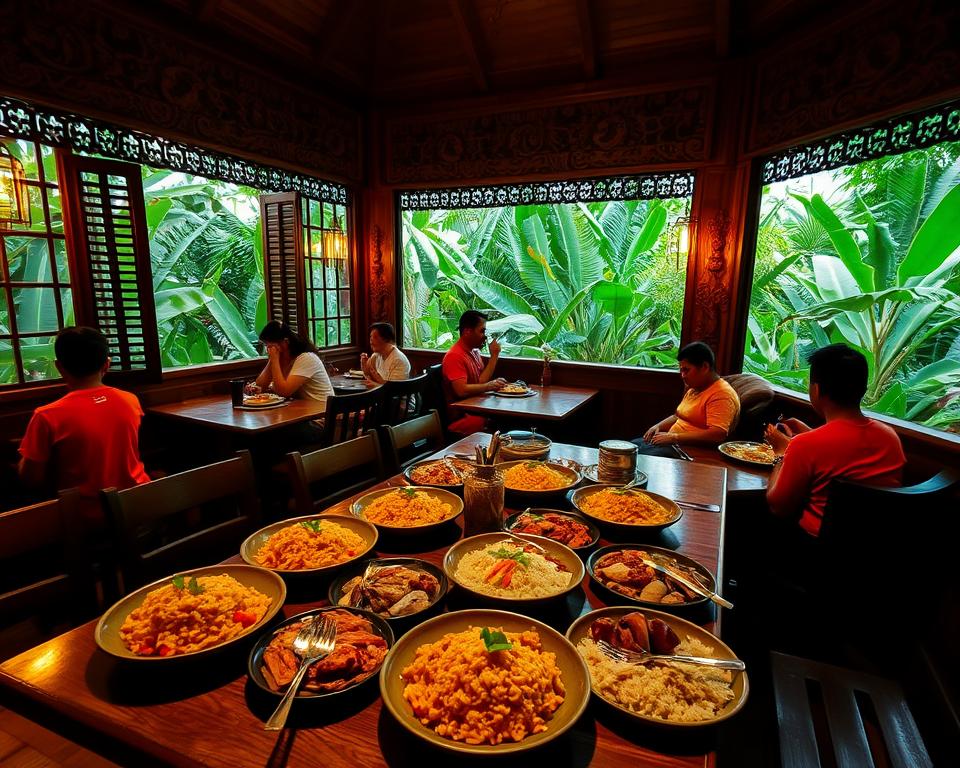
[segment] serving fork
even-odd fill
[[[617,661],[643,665],[652,662],[677,662],[694,664],[727,670],[741,671],[745,670],[745,663],[738,659],[721,659],[705,657],[665,654],[655,654],[642,650],[635,651],[618,648],[603,640],[597,640],[596,644],[605,655]]]
[[[315,617],[312,621],[302,628],[293,642],[294,651],[300,659],[300,665],[279,705],[264,725],[264,730],[271,731],[283,730],[298,689],[310,665],[324,658],[336,647],[337,623],[324,617]]]

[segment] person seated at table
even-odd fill
[[[771,512],[775,515],[797,523],[810,538],[818,536],[831,480],[839,478],[873,485],[900,486],[906,458],[899,438],[892,427],[864,416],[861,410],[861,401],[867,389],[868,375],[867,361],[860,352],[840,343],[818,349],[809,356],[809,397],[814,410],[827,421],[823,426],[812,428],[798,419],[791,418],[778,425],[767,425],[765,436],[776,456],[768,484],[767,499]]]
[[[487,392],[501,389],[507,382],[502,378],[492,378],[501,349],[496,337],[489,342],[490,357],[485,366],[479,351],[486,343],[486,315],[474,310],[467,310],[461,316],[459,322],[459,338],[445,354],[442,363],[442,375],[450,422],[447,430],[461,434],[470,434],[485,429],[485,418],[473,415],[465,415],[453,405],[456,401]]]
[[[726,440],[739,415],[740,406],[738,394],[716,371],[714,353],[708,345],[700,341],[694,341],[681,349],[678,354],[678,362],[681,378],[686,388],[683,397],[674,414],[651,426],[642,437],[634,439],[641,453],[671,455],[670,445],[696,444],[717,445]]]
[[[389,380],[402,380],[410,378],[411,365],[407,357],[395,344],[396,335],[393,326],[386,322],[376,322],[371,325],[369,339],[373,354],[368,357],[365,353],[361,354],[360,359],[361,369],[368,379],[380,385]]]
[[[255,381],[262,390],[270,386],[277,395],[315,400],[325,404],[327,397],[335,393],[318,350],[312,343],[294,332],[287,326],[277,321],[269,321],[258,337],[267,349],[268,363]]]
[[[80,508],[85,522],[93,527],[103,523],[103,515],[99,500],[99,490],[111,487],[124,489],[150,481],[139,455],[138,430],[144,413],[135,394],[102,384],[102,379],[110,365],[107,340],[100,331],[87,327],[66,327],[58,333],[54,342],[55,364],[67,388],[67,395],[35,410],[19,447],[20,459],[18,470],[22,482],[29,487],[41,487],[51,476],[57,490],[77,487],[81,496]]]

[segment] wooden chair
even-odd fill
[[[424,403],[429,383],[429,375],[425,373],[405,380],[388,381],[383,385],[384,393],[384,413],[383,424],[396,425],[420,416],[424,410]]]
[[[128,592],[146,583],[174,572],[216,563],[236,553],[243,538],[252,531],[260,517],[259,503],[251,457],[249,451],[239,451],[235,458],[190,470],[121,491],[112,488],[102,491],[118,554],[124,591]]]
[[[410,465],[442,449],[446,445],[445,434],[437,410],[431,410],[428,414],[398,425],[388,425],[383,428],[387,444],[388,456],[393,472],[400,472]]]
[[[772,652],[771,662],[780,736],[781,765],[785,768],[818,768],[822,765],[835,765],[839,768],[861,768],[867,766],[889,766],[893,768],[932,768],[932,762],[899,685],[893,681],[793,656]]]
[[[368,391],[345,395],[329,396],[327,399],[323,433],[320,446],[327,447],[356,438],[369,430],[375,430],[381,421],[384,387],[378,387]]]
[[[379,441],[376,432],[367,432],[363,436],[306,454],[295,452],[287,454],[288,472],[291,482],[296,511],[301,516],[314,514],[386,478]],[[315,490],[330,491],[333,485],[338,489],[315,499]]]
[[[84,551],[84,538],[78,516],[76,490],[63,491],[56,499],[0,513],[0,614],[3,626],[9,626],[28,617],[48,617],[58,624],[75,624],[96,614],[98,606],[93,570],[90,566],[90,553]]]

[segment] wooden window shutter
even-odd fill
[[[134,164],[80,156],[58,150],[58,169],[62,195],[65,230],[73,285],[76,323],[98,328],[107,338],[110,346],[112,383],[160,379],[160,361],[148,238],[140,167]]]
[[[302,224],[300,211],[301,201],[297,192],[260,196],[263,239],[264,275],[269,319],[282,322],[298,333],[309,335],[305,315],[305,298]]]

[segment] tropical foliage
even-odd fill
[[[686,254],[679,258],[673,253],[668,223],[683,211],[686,200],[655,200],[577,204],[536,205],[462,210],[405,211],[402,215],[403,344],[416,348],[446,349],[456,337],[457,319],[468,308],[489,312],[488,330],[501,334],[505,354],[540,357],[542,344],[549,344],[559,359],[661,367],[674,365],[682,317]]]
[[[175,367],[258,356],[255,344],[258,331],[266,321],[258,190],[166,170],[143,169],[143,183],[162,366]]]
[[[804,356],[815,347],[841,341],[862,351],[868,361],[870,373],[865,408],[952,432],[960,429],[960,144],[950,143],[767,186],[763,191],[744,368],[797,391],[806,391],[808,371]]]

